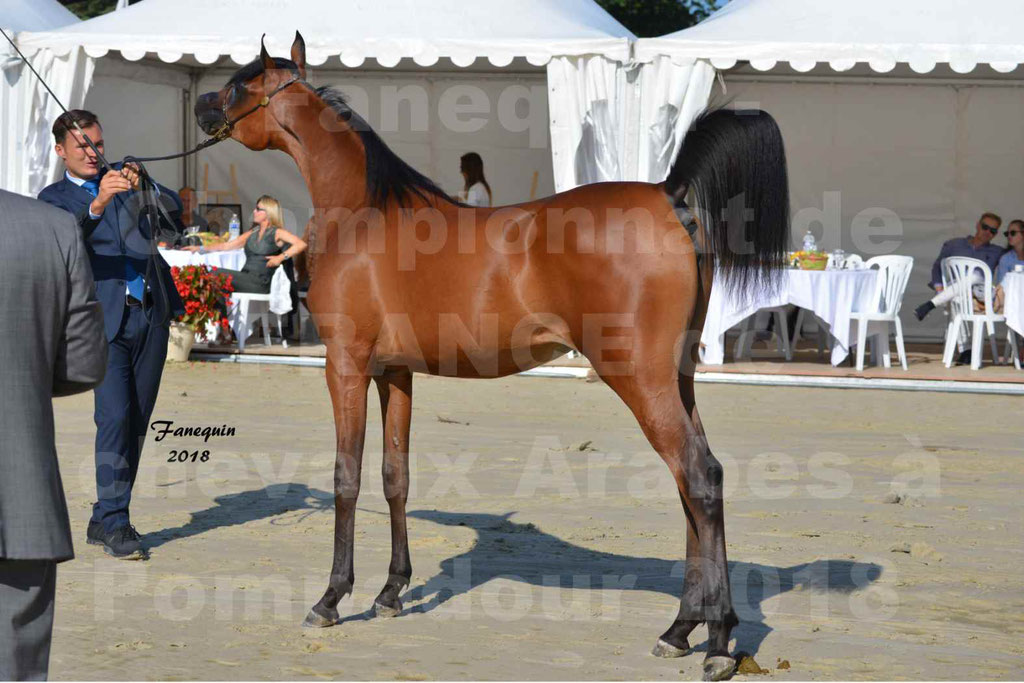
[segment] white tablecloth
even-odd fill
[[[1004,290],[1004,313],[1007,325],[1019,335],[1024,335],[1024,273],[1014,272],[1008,272],[1001,283]]]
[[[208,252],[204,254],[182,250],[157,249],[169,266],[204,265],[235,270],[240,270],[244,264],[245,260],[244,249]]]
[[[781,274],[781,283],[774,293],[759,292],[742,301],[731,295],[725,287],[713,285],[701,341],[704,346],[703,359],[704,364],[722,364],[724,360],[724,338],[726,331],[761,309],[789,304],[812,311],[827,325],[828,331],[835,340],[831,358],[832,365],[840,364],[848,355],[851,335],[850,314],[861,309],[868,304],[876,284],[877,270],[836,270],[814,271],[787,269]]]

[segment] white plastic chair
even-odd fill
[[[740,326],[740,332],[734,347],[734,360],[748,360],[753,356],[752,346],[757,330],[757,319],[760,313],[775,317],[775,335],[778,352],[784,356],[787,361],[793,361],[793,346],[789,338],[787,320],[787,316],[789,309],[785,306],[763,308],[743,321]]]
[[[237,339],[237,347],[239,352],[244,351],[246,340],[249,335],[250,326],[254,325],[257,321],[261,322],[265,345],[270,347],[272,343],[270,333],[269,316],[273,314],[276,319],[278,334],[284,346],[288,344],[284,338],[281,315],[271,312],[272,294],[242,293],[233,293],[230,298],[229,323]],[[283,278],[288,281],[290,287],[291,282],[283,268],[278,268],[274,275],[275,279]]]
[[[907,366],[901,322],[898,314],[913,265],[913,258],[908,256],[887,255],[872,257],[864,264],[866,268],[878,267],[875,290],[866,310],[851,312],[851,320],[857,322],[857,371],[863,371],[865,348],[870,327],[875,328],[872,332],[872,336],[877,338],[883,349],[882,362],[884,367],[891,367],[889,348],[889,331],[890,323],[895,329],[896,346],[902,368],[906,371]]]
[[[992,304],[993,289],[991,268],[981,260],[965,257],[948,257],[941,262],[943,288],[956,287],[956,297],[950,302],[951,316],[946,335],[943,362],[948,369],[953,363],[954,349],[958,347],[962,330],[970,329],[971,345],[971,370],[977,370],[981,367],[983,338],[986,331],[989,336],[990,348],[994,362],[1000,362],[995,340],[995,322],[1005,322],[1005,316],[995,313]],[[981,313],[974,313],[973,286],[975,275],[984,289],[983,299],[984,309]],[[1011,337],[1010,341],[1016,356],[1015,339]]]

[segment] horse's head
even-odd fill
[[[204,132],[212,136],[231,137],[253,150],[280,148],[280,136],[289,136],[275,112],[274,98],[288,88],[289,92],[305,79],[305,47],[303,38],[297,31],[291,50],[291,59],[273,58],[269,55],[262,40],[260,57],[237,71],[221,90],[200,95],[195,106],[197,122]]]

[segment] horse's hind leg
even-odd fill
[[[700,545],[693,516],[683,497],[683,504],[687,519],[687,542],[685,574],[679,613],[676,620],[660,638],[653,651],[656,656],[673,657],[682,656],[689,653],[688,636],[693,629],[705,620],[703,582],[701,575],[703,562]],[[694,378],[691,371],[679,374],[678,378],[680,395],[685,410],[690,419],[696,433],[706,441],[706,436],[695,401]]]
[[[406,505],[410,486],[408,456],[412,401],[412,373],[407,370],[394,370],[376,379],[380,396],[383,419],[383,433],[384,451],[382,469],[384,492],[389,507],[391,522],[392,552],[387,582],[375,600],[374,609],[378,616],[396,616],[402,611],[402,604],[399,598],[401,591],[408,586],[411,578],[411,569],[406,522]]]
[[[687,521],[686,561],[683,586],[679,612],[673,624],[658,639],[652,651],[655,656],[670,658],[685,656],[692,651],[688,638],[689,634],[704,621],[703,592],[700,571],[700,556],[699,541],[695,531],[693,520],[686,506],[685,498],[681,496]]]
[[[603,373],[601,363],[595,362],[595,370],[624,401],[637,418],[648,440],[666,463],[675,478],[689,524],[687,545],[688,553],[683,593],[678,617],[655,647],[655,654],[670,655],[684,654],[689,648],[686,635],[702,620],[708,623],[709,639],[704,671],[706,679],[717,680],[731,675],[736,665],[728,651],[731,630],[737,622],[732,606],[725,550],[722,493],[723,474],[721,466],[711,453],[705,437],[696,427],[683,401],[674,364],[645,363],[644,358],[665,358],[665,353],[637,353],[635,357],[635,373]]]
[[[335,514],[334,555],[328,587],[320,600],[309,612],[304,622],[304,626],[323,627],[334,625],[339,619],[337,603],[352,591],[354,580],[353,557],[354,535],[354,514],[359,491],[366,416],[366,402],[369,377],[364,374],[365,365],[358,369],[348,357],[343,367],[336,364],[329,354],[326,369],[326,378],[334,409],[337,441],[334,482]]]

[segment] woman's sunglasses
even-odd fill
[[[1009,237],[1018,236],[1016,235],[1024,234],[1024,232],[1023,232],[1019,230],[1007,230],[1005,234]]]

